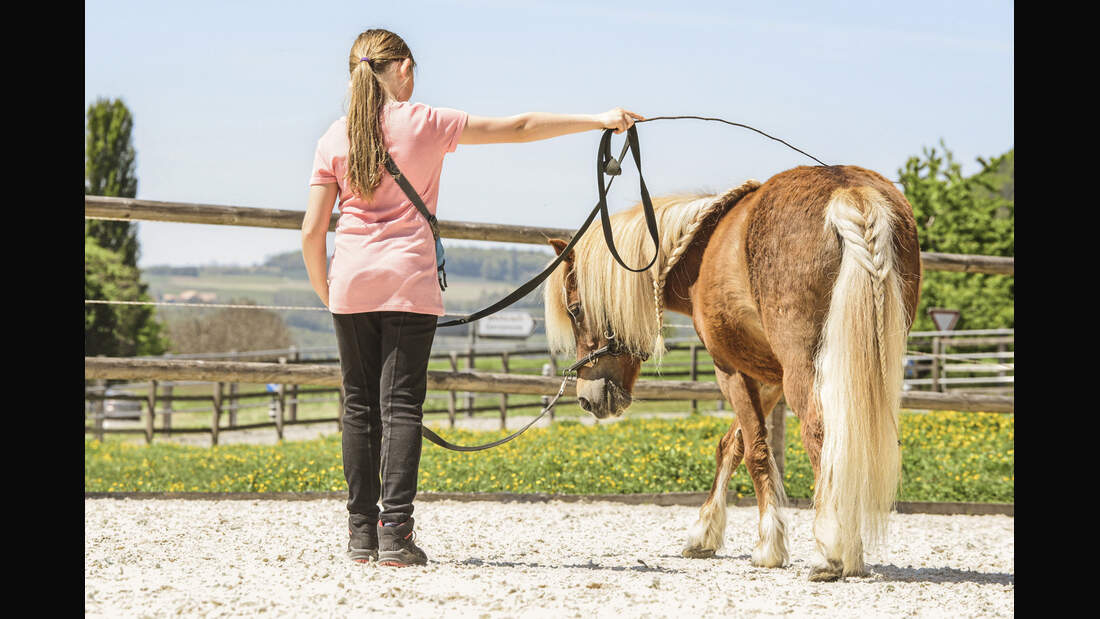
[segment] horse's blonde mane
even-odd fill
[[[662,306],[660,299],[665,277],[686,249],[699,227],[713,212],[729,207],[745,194],[760,185],[755,181],[750,181],[724,194],[680,194],[657,197],[652,200],[660,239],[660,254],[651,268],[638,274],[624,269],[610,255],[600,226],[593,225],[576,244],[572,263],[586,329],[590,333],[611,328],[624,350],[634,354],[651,354],[659,361],[665,351],[662,333]],[[575,341],[566,299],[566,268],[558,268],[548,277],[544,290],[546,332],[550,349],[556,353],[571,354],[575,353]],[[633,268],[644,266],[652,257],[654,250],[640,203],[627,210],[610,216],[616,247],[624,262]]]

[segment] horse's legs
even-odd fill
[[[751,553],[751,564],[762,567],[781,567],[789,562],[786,531],[787,527],[786,517],[782,510],[786,504],[786,496],[783,484],[768,444],[766,417],[782,395],[782,391],[778,387],[762,386],[755,380],[739,372],[728,374],[716,369],[717,380],[737,416],[742,436],[745,463],[753,482],[759,510],[759,542]]]
[[[820,462],[824,433],[819,402],[813,391],[814,375],[812,362],[807,360],[802,363],[785,365],[783,388],[787,402],[800,418],[801,438],[808,455],[814,475],[815,485],[820,483]],[[820,506],[815,506],[815,517],[813,529],[818,555],[811,569],[809,579],[813,581],[832,581],[844,576],[864,575],[866,570],[862,560],[862,540],[854,540],[860,550],[857,554],[859,561],[854,565],[843,565],[843,545],[838,533],[838,527],[835,513],[828,513]]]
[[[687,543],[682,552],[683,556],[691,558],[709,558],[714,556],[715,552],[724,546],[724,533],[726,525],[726,496],[729,478],[740,464],[743,456],[744,449],[738,420],[734,419],[725,435],[719,442],[716,452],[716,470],[710,493],[700,510],[698,521],[689,529]]]

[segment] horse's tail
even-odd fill
[[[841,240],[841,261],[815,362],[815,392],[821,409],[824,433],[819,476],[813,502],[823,529],[817,539],[832,540],[825,545],[842,551],[843,557],[825,557],[844,560],[845,573],[862,570],[862,542],[873,544],[885,537],[887,518],[895,499],[901,470],[898,423],[903,358],[909,317],[903,302],[901,279],[895,267],[894,232],[897,225],[889,203],[878,191],[866,187],[835,190],[825,211],[826,228],[835,230]]]

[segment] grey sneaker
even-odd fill
[[[349,538],[347,554],[351,560],[361,563],[366,563],[378,560],[378,538],[374,518],[365,515],[349,513],[348,527],[349,533]]]
[[[407,521],[396,526],[385,527],[380,520],[377,526],[378,544],[378,565],[385,566],[405,567],[415,565],[426,565],[427,557],[423,550],[415,545],[414,520],[411,516]]]

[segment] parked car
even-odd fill
[[[137,400],[110,399],[111,396],[136,396],[133,392],[109,388],[103,394],[109,398],[103,401],[104,418],[108,419],[129,420],[140,420],[142,411],[142,402]]]

